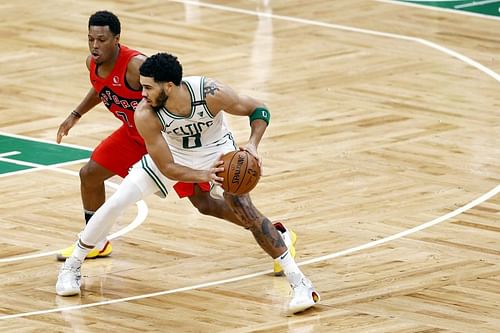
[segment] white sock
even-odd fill
[[[75,258],[79,260],[81,262],[83,262],[88,253],[93,249],[84,247],[80,244],[80,240],[78,240],[75,246],[71,256],[70,258]]]
[[[99,251],[103,250],[105,246],[108,241],[106,237],[105,239],[98,242],[95,246],[95,248],[99,250]]]
[[[98,247],[100,241],[106,242],[106,237],[117,219],[127,208],[144,197],[152,193],[157,189],[152,189],[147,193],[143,193],[141,189],[132,181],[126,177],[117,190],[95,213],[89,221],[85,228],[81,233],[80,238],[84,244]]]
[[[79,241],[76,245],[74,250],[72,256],[83,262],[84,259],[90,250],[95,247],[102,249],[106,241],[106,238],[113,225],[120,215],[131,205],[158,190],[156,183],[153,181],[145,171],[139,168],[134,168],[122,182],[114,194],[94,213],[81,233],[80,232]]]
[[[281,255],[275,259],[279,263],[283,270],[290,284],[296,285],[300,282],[304,275],[299,268],[294,259],[290,254],[288,249]]]

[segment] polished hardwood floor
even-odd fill
[[[272,261],[259,248],[249,232],[227,222],[200,215],[185,199],[148,197],[145,222],[113,241],[114,252],[111,258],[86,261],[83,268],[84,284],[82,297],[58,298],[54,288],[60,264],[51,253],[72,243],[83,226],[78,177],[79,164],[0,176],[0,331],[5,332],[352,332],[459,332],[463,333],[498,332],[500,325],[500,151],[498,20],[369,0],[185,1],[42,1],[24,0],[0,3],[0,132],[54,142],[58,126],[89,90],[88,74],[84,62],[87,55],[87,19],[96,10],[109,9],[122,19],[121,42],[149,55],[164,50],[180,56],[186,74],[212,76],[268,103],[273,119],[259,150],[264,160],[264,175],[252,196],[258,208],[273,220],[282,220],[298,233],[297,260],[322,294],[321,304],[292,318],[284,314],[290,291],[285,278],[271,276]],[[120,124],[101,105],[81,119],[63,142],[91,149]],[[244,143],[248,135],[248,119],[229,119],[239,142]],[[112,231],[126,227],[145,207],[131,207]]]

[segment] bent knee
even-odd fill
[[[255,207],[251,201],[249,195],[240,196],[224,193],[224,197],[226,202],[231,208],[240,221],[240,225],[247,229],[251,230],[255,228],[259,228],[263,217],[260,213]]]
[[[239,208],[240,207],[247,207],[251,205],[251,202],[248,195],[236,195],[226,192],[223,193],[223,194],[225,202],[235,209]]]
[[[113,174],[108,170],[104,168],[95,162],[91,160],[80,169],[79,173],[80,179],[82,183],[91,184],[102,184],[106,179],[110,178]]]

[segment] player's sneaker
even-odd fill
[[[222,186],[219,185],[214,183],[211,183],[211,186],[209,194],[213,199],[217,199],[224,200],[224,194],[223,196],[224,191],[222,187]]]
[[[82,263],[80,260],[74,257],[69,257],[62,266],[59,273],[58,278],[56,285],[56,293],[61,296],[69,296],[76,295],[80,294],[81,280],[81,274],[80,270]]]
[[[305,310],[313,306],[320,301],[320,296],[318,292],[314,288],[310,280],[305,277],[303,277],[297,285],[292,285],[292,298],[289,304],[288,313],[291,314],[297,313]]]
[[[278,222],[273,224],[279,232],[280,231],[282,237],[293,259],[294,258],[296,254],[295,245],[297,238],[296,233],[291,230],[285,227],[282,223]],[[277,261],[274,261],[274,274],[275,276],[279,276],[283,275],[283,271],[280,265]]]
[[[112,247],[111,242],[107,241],[104,247],[100,250],[96,248],[93,249],[87,254],[86,259],[90,259],[106,257],[112,254]],[[75,245],[72,245],[62,250],[58,253],[56,254],[57,260],[62,261],[66,260],[68,258],[72,255]]]

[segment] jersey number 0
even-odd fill
[[[201,134],[199,133],[196,134],[191,136],[184,136],[183,139],[183,148],[188,149],[190,149],[200,147],[202,146],[201,141]]]

